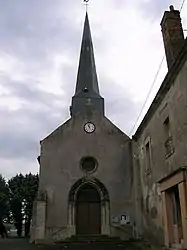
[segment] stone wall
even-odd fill
[[[144,118],[144,124],[135,136],[134,149],[134,170],[136,174],[136,183],[137,187],[141,186],[141,190],[137,189],[135,193],[135,202],[137,202],[139,209],[137,213],[137,218],[141,217],[143,220],[137,219],[138,223],[139,231],[147,236],[160,241],[162,244],[164,239],[162,217],[162,204],[158,181],[180,167],[187,165],[187,85],[187,62],[182,65],[184,66],[178,65],[183,62],[179,60],[173,68],[173,72],[169,72],[164,82],[166,91],[160,97],[161,90],[157,96],[157,100],[160,99],[159,103],[153,103],[151,108],[146,116],[146,123]],[[146,145],[149,141],[150,153],[150,167],[147,168],[148,165],[146,157]],[[166,126],[166,122],[169,117],[169,136]],[[140,179],[137,178],[138,174],[140,174]]]
[[[52,133],[51,135],[41,142],[40,171],[40,179],[39,190],[43,190],[47,192],[46,230],[46,237],[50,238],[51,234],[55,234],[55,229],[60,234],[63,230],[63,237],[69,237],[75,230],[69,227],[68,195],[73,185],[82,178],[86,178],[91,181],[93,177],[97,179],[104,185],[108,192],[110,201],[109,206],[109,223],[115,217],[125,213],[129,215],[132,221],[134,221],[134,212],[132,202],[133,171],[131,158],[131,139],[127,136],[115,126],[105,117],[94,115],[88,117],[81,115],[69,120]],[[86,173],[82,171],[80,165],[81,159],[86,156],[91,156],[96,158],[98,162],[98,167],[96,171],[92,173]],[[83,126],[87,121],[91,121],[96,125],[96,129],[94,133],[90,134],[85,133]],[[111,230],[108,224],[109,232],[118,232],[119,230],[115,228]]]

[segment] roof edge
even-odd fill
[[[167,73],[155,97],[142,121],[137,129],[135,133],[132,137],[135,141],[139,138],[142,132],[144,131],[145,125],[147,125],[150,120],[154,114],[154,113],[157,109],[159,105],[164,98],[166,94],[169,90],[171,86],[174,82],[175,80],[178,75],[179,71],[183,66],[187,59],[187,39],[186,37],[185,42],[176,60],[171,68]]]

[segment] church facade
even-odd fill
[[[187,150],[187,87],[186,83],[187,75],[187,44],[184,38],[179,11],[175,11],[171,5],[170,11],[166,11],[161,23],[168,67],[168,73],[150,108],[132,139],[115,126],[104,114],[104,98],[100,95],[95,63],[93,47],[89,22],[87,13],[85,19],[78,72],[75,92],[70,109],[71,118],[54,131],[41,142],[41,153],[39,158],[40,168],[40,176],[38,196],[34,203],[31,233],[31,241],[43,240],[52,241],[57,241],[69,238],[74,235],[98,235],[117,236],[125,240],[144,237],[168,246],[182,247],[187,249],[187,186],[186,182]]]

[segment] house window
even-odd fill
[[[173,140],[171,133],[170,125],[170,121],[168,116],[164,122],[164,130],[165,138],[164,142],[165,152],[165,158],[167,158],[173,154],[174,153]]]
[[[164,129],[165,135],[165,139],[168,139],[171,135],[170,128],[170,124],[169,117],[167,117],[164,122]]]
[[[151,169],[151,153],[150,140],[148,140],[145,145],[145,154],[146,168],[146,173],[150,173]]]

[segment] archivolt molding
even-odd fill
[[[109,194],[106,188],[103,183],[96,178],[90,178],[84,177],[75,182],[70,190],[68,200],[70,202],[75,202],[76,200],[76,195],[78,191],[83,185],[88,184],[92,185],[99,191],[101,199],[101,202],[104,202],[109,201]]]

